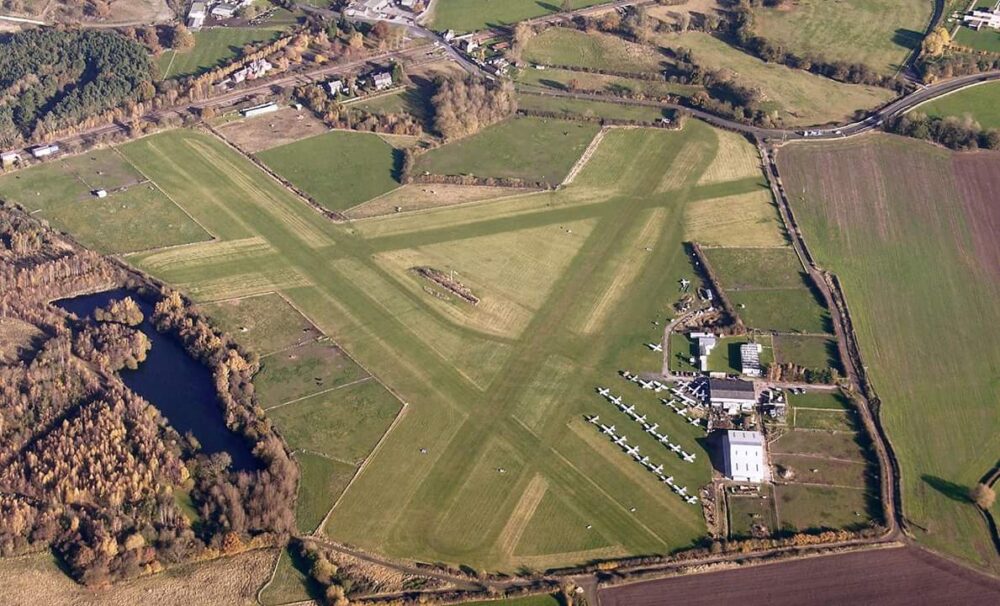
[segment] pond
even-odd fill
[[[189,432],[199,441],[206,455],[224,451],[231,456],[233,470],[252,470],[258,467],[247,441],[226,426],[222,409],[217,396],[211,370],[189,355],[177,339],[157,332],[152,323],[153,305],[126,289],[117,289],[58,301],[56,305],[82,318],[91,315],[96,308],[106,306],[110,301],[130,296],[137,302],[145,318],[137,328],[147,335],[152,346],[145,361],[135,370],[122,369],[120,375],[127,386],[155,406],[174,428],[183,435]]]

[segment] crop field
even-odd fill
[[[620,72],[643,73],[660,72],[666,58],[653,47],[634,43],[617,36],[601,33],[586,33],[573,28],[556,28],[548,29],[530,39],[525,50],[524,59],[535,64],[600,69]]]
[[[409,212],[491,200],[525,194],[524,188],[511,188],[446,184],[411,184],[402,186],[387,193],[362,203],[345,212],[346,216],[356,220],[394,214],[400,212]]]
[[[912,50],[919,47],[931,16],[932,6],[921,0],[849,0],[845,3],[829,2],[825,0],[797,0],[790,8],[760,9],[755,11],[755,27],[756,33],[801,55],[813,55],[827,60],[863,63],[882,73],[893,74],[903,63]]]
[[[269,167],[328,209],[336,211],[344,210],[398,187],[399,183],[396,176],[397,165],[400,161],[398,152],[381,138],[373,134],[342,131],[335,131],[260,152],[256,156]]]
[[[227,28],[208,28],[194,33],[195,45],[192,49],[180,51],[167,50],[156,60],[163,80],[200,74],[223,64],[239,55],[243,47],[248,44],[270,40],[277,37],[281,28]]]
[[[531,0],[504,0],[500,2],[493,0],[439,0],[434,4],[431,25],[435,31],[442,31],[451,29],[457,32],[470,32],[496,26],[509,25],[526,19],[543,16],[559,10],[559,5]],[[601,3],[602,0],[571,0],[571,6],[575,9]]]
[[[218,239],[214,242],[128,256],[130,262],[179,287],[255,339],[272,332],[276,343],[295,346],[302,319],[279,325],[266,317],[254,322],[229,306],[233,299],[278,292],[325,337],[293,348],[268,347],[259,381],[261,400],[297,455],[323,455],[323,461],[301,456],[306,483],[300,495],[299,527],[308,528],[335,502],[353,465],[366,460],[320,531],[333,539],[392,556],[463,564],[486,570],[548,567],[634,553],[661,553],[693,544],[706,532],[700,508],[682,502],[584,420],[593,413],[625,427],[631,422],[592,392],[597,384],[610,384],[698,457],[694,465],[683,462],[648,435],[629,427],[628,438],[693,491],[710,480],[710,464],[698,440],[704,434],[664,408],[655,397],[617,379],[620,368],[658,367],[658,356],[643,346],[663,329],[653,325],[678,297],[675,280],[695,274],[683,245],[685,208],[693,201],[757,191],[756,179],[698,186],[697,182],[718,151],[718,139],[710,127],[692,120],[682,131],[611,129],[574,182],[561,190],[373,218],[343,226],[327,220],[214,137],[187,130],[167,132],[127,144],[119,150]],[[407,271],[412,263],[430,263],[484,298],[474,311],[440,299],[441,290],[426,289]],[[318,366],[309,361],[328,336],[408,404],[397,418],[400,403],[371,378],[352,383],[335,363]],[[502,332],[467,319],[487,314],[490,297],[518,313]]]
[[[557,184],[565,177],[600,129],[597,125],[569,121],[528,117],[511,119],[489,127],[476,134],[432,150],[417,157],[414,169],[418,173],[426,171],[438,175],[457,175],[470,174],[480,177],[506,177]]]
[[[986,606],[1000,601],[1000,584],[994,579],[982,576],[919,549],[908,547],[875,550],[808,558],[701,574],[681,576],[602,589],[599,597],[603,606],[658,606],[663,604],[663,596],[691,606],[710,606],[721,603],[738,603],[744,606],[795,606],[801,604],[805,595],[812,604],[878,604],[884,606],[905,606],[913,603],[915,595],[928,604],[960,603],[978,606]],[[760,591],[748,591],[747,587],[767,588]]]
[[[0,199],[19,204],[40,218],[48,220],[54,227],[70,233],[84,245],[112,254],[132,252],[145,249],[183,244],[210,239],[210,235],[124,159],[113,150],[98,150],[70,158],[47,163],[0,177]],[[106,189],[109,195],[101,200],[91,193],[100,188]]]
[[[686,32],[682,34],[667,34],[656,39],[659,43],[671,48],[685,48],[693,51],[697,63],[708,69],[726,69],[734,73],[738,82],[761,89],[770,108],[784,124],[792,126],[837,122],[849,119],[856,110],[875,108],[893,97],[892,91],[880,87],[846,84],[774,63],[766,63],[727,44],[718,38],[699,32]]]
[[[664,118],[666,114],[662,109],[655,107],[632,105],[625,105],[608,102],[545,96],[538,94],[523,93],[518,95],[518,108],[523,110],[555,112],[569,116],[581,116],[589,118],[601,118],[615,120],[628,120],[652,123]]]
[[[834,145],[803,145],[782,149],[777,159],[798,220],[819,264],[840,276],[871,380],[882,401],[881,413],[902,470],[903,508],[921,542],[984,568],[1000,572],[1000,563],[982,520],[963,494],[994,463],[1000,447],[1000,416],[995,368],[1000,367],[1000,347],[982,331],[1000,321],[1000,237],[1000,215],[995,200],[1000,170],[1000,154],[953,154],[932,146],[888,136],[874,136]]]
[[[1000,103],[996,103],[1000,95],[1000,83],[990,82],[956,92],[918,107],[916,111],[935,117],[942,117],[953,116],[958,117],[971,116],[984,129],[1000,128]],[[997,37],[1000,45],[1000,31],[991,33]]]

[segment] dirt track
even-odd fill
[[[686,606],[732,604],[751,606],[874,604],[881,606],[939,604],[961,604],[965,606],[992,605],[1000,603],[1000,583],[915,548],[906,547],[820,557],[712,573],[671,578],[600,590],[600,606],[665,606],[669,604],[682,604]]]

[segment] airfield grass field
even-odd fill
[[[823,0],[797,0],[791,7],[754,10],[756,33],[801,55],[814,55],[832,61],[860,62],[884,74],[893,74],[904,61],[912,50],[919,47],[931,16],[932,6],[922,0],[848,0],[842,3]]]
[[[491,126],[478,133],[439,148],[433,149],[417,157],[414,168],[415,173],[427,172],[438,175],[456,175],[471,174],[480,177],[510,177],[532,182],[541,181],[555,185],[561,182],[598,132],[599,125],[554,119],[524,117],[511,119]]]
[[[990,82],[959,91],[929,103],[920,106],[914,111],[923,113],[933,117],[945,117],[952,116],[961,118],[965,116],[970,116],[984,129],[991,129],[1000,128],[1000,105],[997,101],[1000,96],[1000,83]],[[1000,32],[993,31],[993,35],[997,36],[1000,45]]]
[[[400,212],[418,211],[462,204],[487,201],[524,194],[524,188],[509,188],[482,186],[449,184],[410,184],[404,185],[385,194],[364,202],[344,212],[351,219],[357,220],[393,214]]]
[[[329,210],[341,211],[396,188],[399,184],[396,173],[400,153],[375,134],[341,131],[333,131],[256,153],[262,162]]]
[[[435,31],[454,30],[458,32],[468,32],[480,30],[489,27],[509,25],[527,19],[544,16],[558,11],[560,5],[532,0],[503,0],[499,2],[495,0],[438,0],[434,5],[431,21],[431,25]],[[604,0],[570,0],[570,7],[576,9],[600,3]]]
[[[269,331],[291,346],[304,327],[299,319],[280,328],[263,319],[258,326],[226,307],[232,299],[277,292],[317,328],[388,385],[408,406],[371,454],[367,452],[385,430],[400,402],[355,394],[378,386],[374,379],[336,388],[308,365],[262,389],[270,403],[313,389],[316,393],[268,411],[293,449],[365,465],[335,506],[323,535],[391,556],[465,564],[478,569],[512,571],[523,565],[537,569],[636,553],[664,553],[695,544],[706,532],[700,507],[684,503],[584,419],[594,413],[626,430],[630,440],[693,492],[710,480],[709,458],[700,443],[704,431],[684,423],[649,394],[617,377],[621,368],[659,368],[660,358],[642,345],[663,333],[655,324],[678,297],[676,280],[695,276],[684,246],[684,213],[691,202],[758,191],[758,180],[744,178],[708,185],[696,184],[721,147],[715,130],[692,120],[683,130],[611,129],[573,184],[559,190],[337,224],[318,214],[215,137],[190,130],[169,131],[124,145],[119,150],[209,231],[217,241],[128,256],[130,262],[177,286],[257,339]],[[433,263],[484,295],[517,306],[521,317],[513,328],[498,332],[464,319],[479,314],[422,289],[407,269],[413,261]],[[299,527],[307,529],[334,500],[348,469],[303,459],[306,485],[300,494]],[[593,392],[602,383],[621,393],[697,457],[694,464],[684,463]],[[315,344],[265,355],[262,373],[292,352]]]
[[[168,50],[161,54],[156,62],[163,80],[195,75],[208,71],[239,55],[244,45],[270,40],[277,37],[282,28],[269,27],[255,28],[208,28],[194,33],[195,47],[181,51]]]
[[[115,254],[208,240],[211,236],[117,153],[111,150],[97,150],[78,156],[39,165],[26,170],[0,177],[0,200],[21,205],[37,217],[48,221],[55,227],[71,234],[83,244],[105,253]],[[94,196],[92,191],[106,188],[108,196],[102,199]]]
[[[320,336],[319,332],[278,294],[269,293],[245,298],[207,303],[201,306],[218,325],[223,330],[237,337],[240,344],[263,356],[312,341]]]
[[[997,573],[1000,562],[983,521],[964,494],[995,462],[1000,446],[1000,415],[995,404],[1000,396],[995,370],[1000,367],[1000,346],[983,331],[1000,323],[999,219],[995,198],[1000,155],[991,153],[953,154],[932,146],[890,136],[870,136],[835,144],[795,145],[779,150],[778,163],[798,221],[818,263],[840,276],[867,368],[882,403],[881,414],[901,466],[902,505],[913,532],[922,543]]]
[[[696,201],[689,206],[685,221],[685,227],[689,240],[705,246],[765,247],[782,247],[789,244],[770,190],[760,189],[752,193]]]

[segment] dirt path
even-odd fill
[[[561,186],[565,186],[571,184],[589,161],[603,140],[610,127],[605,126],[596,134],[581,156],[571,169],[561,184]]]

